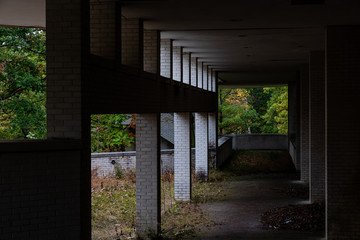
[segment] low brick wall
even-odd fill
[[[91,153],[91,167],[94,172],[96,172],[97,176],[103,177],[107,177],[114,176],[115,172],[116,165],[124,171],[130,171],[135,170],[136,166],[136,151],[130,151],[128,152],[121,152],[99,153]],[[161,150],[161,168],[162,172],[174,172],[174,149],[167,149],[165,150]],[[215,167],[215,157],[216,153],[215,149],[209,149],[209,167]],[[194,166],[195,153],[195,149],[192,149],[191,156],[192,166]]]
[[[282,134],[240,134],[238,135],[225,135],[233,138],[233,150],[288,150],[288,135]]]
[[[221,168],[224,164],[231,156],[233,152],[232,147],[232,138],[230,137],[225,137],[225,136],[218,139],[218,149],[216,161],[216,166],[217,168]]]

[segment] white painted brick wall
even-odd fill
[[[121,33],[122,57],[121,55],[122,60],[122,64],[131,66],[136,67],[140,67],[142,66],[140,54],[140,36],[141,32],[140,25],[141,23],[139,19],[122,19],[121,22]]]
[[[202,88],[203,84],[203,67],[202,62],[198,61],[198,65],[197,63],[198,67],[198,88]]]
[[[212,83],[213,87],[212,85],[212,91],[215,92],[216,92],[216,73],[217,72],[213,71],[213,75],[212,78],[213,78]]]
[[[207,69],[209,70],[208,73],[208,91],[213,91],[212,88],[213,83],[212,85],[213,77],[213,72],[211,68]]]
[[[177,81],[181,81],[181,67],[182,69],[181,62],[181,47],[179,46],[173,46],[173,80]]]
[[[195,57],[191,57],[191,84],[192,86],[196,86],[197,76],[197,65],[196,61],[197,62]]]
[[[211,148],[215,148],[216,146],[216,130],[217,132],[216,125],[216,114],[214,113],[209,113],[208,116],[208,120],[209,142],[209,147]]]
[[[190,83],[190,73],[189,69],[190,70],[189,66],[190,62],[189,59],[190,55],[189,52],[184,52],[183,55],[183,83],[188,84]]]
[[[204,178],[204,180],[207,180],[208,176],[208,114],[206,113],[195,113],[195,146],[196,150],[195,157],[195,170],[196,176],[199,176]]]
[[[136,200],[136,219],[137,231],[141,238],[148,229],[156,233],[157,233],[160,222],[160,152],[160,114],[137,114],[136,119]]]
[[[170,70],[171,66],[171,40],[169,39],[161,39],[160,42],[160,75],[169,78],[171,78],[171,74]]]
[[[158,65],[160,61],[160,59],[158,59],[158,54],[159,48],[158,50],[159,45],[158,43],[159,39],[159,35],[157,30],[146,30],[145,28],[144,33],[144,71],[150,72],[156,74],[158,70]]]
[[[174,113],[174,138],[175,142],[174,147],[174,167],[175,189],[175,200],[190,200],[191,196],[191,156],[190,133],[190,113]]]

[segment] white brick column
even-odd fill
[[[192,86],[196,86],[197,80],[197,58],[193,57],[191,57],[191,84]]]
[[[144,58],[143,56],[144,64],[144,71],[150,72],[156,74],[158,74],[160,70],[159,66],[160,64],[160,48],[160,36],[159,31],[155,30],[144,30],[144,52],[143,50]]]
[[[143,46],[142,48],[143,42],[143,22],[138,19],[121,19],[121,47],[122,53],[121,60],[122,64],[140,68],[143,69]]]
[[[197,67],[198,70],[197,71],[198,79],[197,77],[198,88],[202,88],[203,84],[203,63],[199,61],[198,60]]]
[[[173,80],[181,82],[181,72],[182,71],[181,58],[182,53],[181,52],[181,47],[179,46],[173,46],[173,62],[172,60],[173,68]]]
[[[203,89],[206,90],[208,89],[208,72],[207,65],[203,65]]]
[[[208,177],[208,114],[206,113],[195,113],[195,149],[196,147],[195,154],[195,172],[196,176],[206,181],[207,181]]]
[[[208,113],[208,129],[209,147],[212,148],[216,148],[216,130],[217,132],[216,125],[216,114],[214,113]]]
[[[160,42],[160,75],[169,78],[171,78],[171,71],[172,65],[171,67],[172,62],[171,55],[171,39],[161,39]]]
[[[191,157],[190,126],[190,113],[174,113],[174,167],[175,189],[175,200],[190,200],[191,196]]]
[[[189,62],[190,53],[188,52],[184,52],[183,55],[183,83],[188,84],[190,83],[190,65],[189,67],[190,61]]]
[[[161,217],[160,215],[161,211],[160,206],[160,114],[137,114],[136,117],[136,225],[137,233],[140,237],[144,237],[145,232],[149,230],[155,233],[159,231]]]

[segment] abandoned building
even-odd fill
[[[47,46],[47,139],[30,141],[1,141],[0,146],[0,239],[91,239],[90,114],[137,113],[136,145],[137,171],[136,201],[137,211],[137,231],[140,236],[147,229],[157,231],[160,220],[160,175],[159,171],[160,151],[160,113],[174,113],[175,183],[177,200],[190,200],[190,114],[195,113],[196,171],[208,175],[208,145],[216,145],[217,90],[221,87],[270,86],[289,85],[289,120],[288,149],[303,181],[309,182],[310,200],[326,199],[326,239],[360,239],[359,175],[360,171],[360,127],[357,115],[359,105],[360,71],[360,3],[355,0],[259,0],[246,1],[128,0],[2,0],[0,4],[0,26],[46,27]]]

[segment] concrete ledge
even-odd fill
[[[220,169],[231,156],[233,152],[232,145],[232,138],[230,137],[225,137],[225,136],[218,139],[218,149],[216,159],[216,167]]]
[[[282,134],[241,134],[239,135],[226,135],[224,136],[232,137],[232,149],[235,150],[288,150],[288,135]]]

